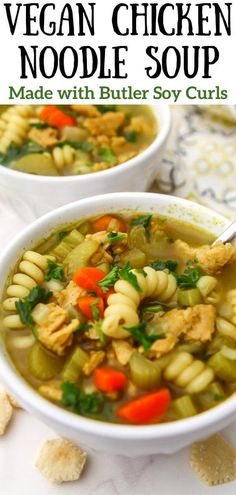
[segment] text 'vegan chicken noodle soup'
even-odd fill
[[[32,251],[25,251],[7,285],[2,303],[3,313],[3,329],[7,348],[19,372],[43,397],[75,413],[106,421],[134,424],[146,424],[180,419],[195,415],[216,405],[227,398],[236,388],[236,322],[235,251],[231,244],[216,243],[213,247],[210,235],[184,223],[148,214],[139,215],[132,213],[125,215],[108,215],[82,220],[76,224],[59,229]]]
[[[157,133],[157,122],[150,107],[146,106],[126,105],[59,105],[35,106],[31,105],[19,106],[1,107],[0,124],[0,164],[15,170],[36,175],[57,176],[86,174],[105,170],[128,161],[146,149],[153,141]]]

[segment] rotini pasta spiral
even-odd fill
[[[136,292],[134,288],[126,281],[120,280],[115,285],[115,289],[116,293],[109,296],[108,301],[108,306],[105,311],[104,315],[104,319],[102,327],[104,333],[109,336],[115,338],[124,338],[130,335],[128,331],[123,327],[131,327],[137,325],[139,321],[137,310],[138,302],[139,304],[138,298],[136,298]]]
[[[232,323],[226,319],[221,317],[217,317],[216,320],[216,328],[220,334],[230,337],[236,341],[236,326]]]
[[[177,386],[186,390],[186,392],[191,394],[198,393],[202,391],[212,382],[214,378],[214,374],[213,370],[205,365],[202,361],[194,359],[190,353],[186,352],[181,352],[174,354],[171,360],[166,367],[164,371],[164,378],[168,381],[172,382]]]
[[[68,145],[66,145],[62,147],[55,147],[52,151],[52,157],[55,164],[55,165],[59,171],[60,170],[67,166],[71,165],[75,157],[75,149]]]
[[[219,333],[226,336],[230,337],[236,341],[236,289],[232,289],[227,292],[226,296],[226,300],[222,302],[218,305],[217,310],[218,315],[216,319],[216,327]]]
[[[18,145],[22,144],[27,134],[29,127],[29,117],[33,115],[33,106],[22,106],[18,105],[10,108],[5,111],[2,115],[0,121],[0,152],[5,153],[9,146],[13,143]]]
[[[169,301],[173,298],[175,294],[177,289],[177,285],[176,278],[171,274],[164,271],[156,271],[148,266],[144,268],[145,276],[140,273],[136,271],[135,272],[139,285],[143,287],[142,298],[150,297],[157,298],[160,302],[164,302]]]
[[[11,116],[16,114],[23,117],[28,118],[32,117],[33,116],[35,111],[33,105],[17,105],[9,108],[1,115],[1,119],[7,122],[9,122],[11,118]]]
[[[104,313],[103,332],[107,335],[114,338],[124,338],[130,335],[128,331],[124,328],[134,326],[138,324],[139,320],[137,309],[142,299],[149,297],[156,297],[161,302],[168,301],[173,298],[177,289],[177,285],[175,277],[173,275],[163,271],[156,271],[152,268],[148,266],[143,269],[144,273],[140,272],[134,269],[130,271],[136,276],[136,278],[141,291],[136,290],[128,281],[122,280],[117,281],[114,286],[115,293],[110,296],[107,301],[108,305]]]
[[[8,297],[3,302],[3,309],[7,311],[16,311],[15,304],[18,300],[27,296],[33,288],[44,281],[44,273],[48,267],[47,260],[48,258],[52,259],[52,257],[42,255],[34,251],[26,251],[23,256],[18,268],[18,272],[12,277],[12,284],[9,285],[6,291]],[[24,326],[16,313],[5,317],[4,320],[4,324],[9,328],[21,328]]]

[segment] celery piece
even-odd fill
[[[177,349],[181,352],[188,352],[192,354],[199,354],[203,352],[204,350],[204,344],[200,342],[196,341],[197,342],[192,341],[186,342],[188,341],[184,341],[178,345]]]
[[[62,377],[63,381],[68,382],[75,383],[79,381],[81,377],[84,364],[86,363],[89,357],[87,353],[79,347],[76,347],[70,356],[64,367],[62,371]]]
[[[82,223],[78,228],[79,230],[84,236],[90,233],[91,233],[91,225],[89,221],[86,221]]]
[[[156,387],[160,385],[161,377],[161,372],[159,367],[156,361],[151,361],[147,359],[138,352],[134,352],[131,357],[129,362],[131,378],[132,382],[138,387],[142,389],[151,389]]]
[[[221,379],[227,382],[231,382],[236,381],[236,361],[233,361],[227,358],[226,358],[220,351],[215,354],[211,356],[207,363],[209,367],[211,367],[217,376]]]
[[[226,346],[232,348],[232,349],[235,348],[236,342],[232,339],[230,337],[219,334],[217,334],[212,340],[208,347],[209,354],[210,353],[214,353],[221,350],[224,347],[222,346]]]
[[[197,410],[194,404],[192,399],[189,395],[185,395],[173,401],[172,406],[178,418],[182,419],[193,416],[197,414]]]
[[[145,315],[149,315],[150,317],[150,314],[153,315],[153,313],[158,313],[163,312],[163,306],[159,305],[161,304],[154,304],[156,303],[145,306],[142,307],[142,314]],[[150,334],[152,334],[152,329],[151,331],[150,329]],[[147,333],[149,333],[148,330]],[[155,331],[153,332],[154,334],[155,332]]]
[[[223,388],[219,382],[213,382],[203,391],[200,393],[196,395],[196,400],[202,408],[207,409],[214,406],[221,401],[225,399],[225,394]]]
[[[66,257],[64,260],[64,264],[68,269],[68,275],[71,276],[75,272],[77,268],[84,267],[89,265],[89,261],[92,255],[96,252],[99,247],[99,243],[97,241],[91,240],[85,240],[71,251]]]
[[[146,245],[143,250],[147,254],[148,258],[150,258],[153,260],[166,256],[166,252],[169,246],[170,238],[169,240],[164,231],[157,229],[159,230],[149,232],[148,236],[148,241]]]
[[[28,361],[28,365],[30,373],[36,378],[43,381],[48,380],[53,378],[60,373],[64,363],[64,360],[55,356],[51,354],[38,343],[35,343],[32,347],[29,354]]]
[[[55,255],[63,260],[70,252],[84,240],[84,236],[77,230],[73,229],[70,233],[65,236],[62,240],[53,250],[50,254],[51,254]]]
[[[136,226],[132,227],[129,233],[128,240],[129,245],[130,249],[135,248],[145,252],[148,246],[145,227],[141,226]]]
[[[130,263],[133,268],[141,268],[145,266],[147,261],[147,259],[146,255],[143,251],[138,248],[134,247],[120,256],[120,261],[125,265],[129,263]]]
[[[182,307],[190,306],[194,306],[201,303],[202,301],[202,299],[200,291],[198,288],[192,288],[194,289],[179,290],[178,293],[178,304]]]

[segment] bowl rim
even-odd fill
[[[236,413],[236,394],[231,396],[222,403],[207,411],[200,413],[193,417],[167,423],[163,423],[148,425],[136,425],[109,423],[81,416],[63,409],[40,396],[24,379],[10,363],[11,362],[5,347],[3,345],[3,351],[8,357],[0,360],[0,374],[9,389],[27,409],[37,416],[46,418],[55,424],[60,424],[71,429],[95,436],[101,436],[107,438],[138,440],[151,438],[159,439],[179,436],[191,432],[195,432],[201,429],[219,422],[219,421]],[[51,221],[58,218],[62,214],[87,205],[92,201],[95,209],[97,203],[101,204],[112,199],[112,201],[118,202],[121,198],[128,201],[132,198],[139,201],[143,206],[143,210],[145,213],[145,199],[148,198],[154,201],[159,199],[167,203],[171,200],[183,207],[187,207],[203,214],[210,215],[217,219],[226,226],[230,221],[221,215],[208,208],[188,200],[179,197],[154,193],[146,193],[133,192],[129,193],[117,193],[100,195],[89,198],[82,199],[56,209],[44,215],[22,230],[8,245],[3,251],[0,256],[0,265],[3,263],[5,258],[8,254],[19,242],[31,239],[30,235],[32,228],[36,230],[45,227],[45,233],[47,224]]]
[[[144,161],[148,161],[151,155],[159,149],[168,137],[171,128],[172,116],[171,110],[169,105],[160,104],[158,105],[149,105],[154,111],[154,116],[158,124],[158,117],[155,113],[157,108],[163,120],[160,126],[160,129],[153,141],[147,148],[137,155],[129,160],[109,169],[96,172],[94,177],[94,173],[68,176],[55,176],[35,175],[11,169],[0,164],[0,175],[14,179],[22,183],[26,182],[33,184],[68,184],[76,182],[81,183],[88,181],[89,182],[94,182],[95,177],[106,180],[106,178],[114,178],[121,173],[133,168]]]

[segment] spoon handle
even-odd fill
[[[218,241],[222,241],[224,243],[231,241],[236,235],[236,220],[230,224],[214,242],[213,245]]]

